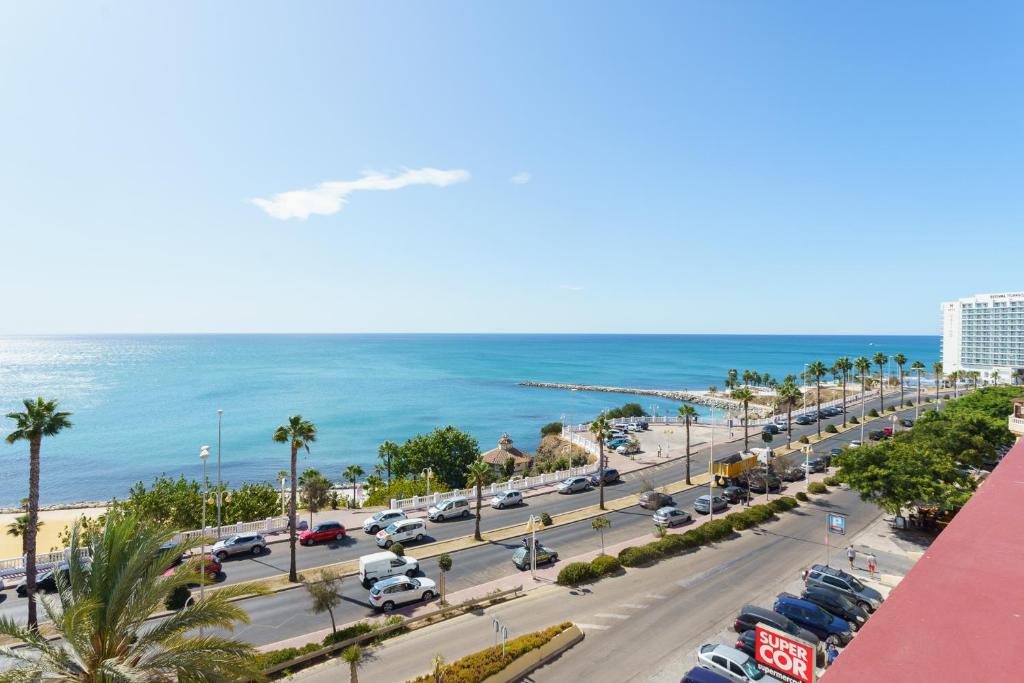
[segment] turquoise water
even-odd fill
[[[75,428],[43,444],[42,497],[45,503],[121,496],[132,483],[165,473],[200,476],[199,445],[217,443],[217,408],[223,408],[223,477],[229,481],[268,480],[288,464],[287,448],[270,442],[271,432],[291,414],[300,413],[320,426],[320,439],[299,466],[315,466],[337,479],[345,466],[356,462],[371,470],[378,444],[387,438],[398,442],[436,426],[452,424],[475,435],[483,450],[493,447],[504,430],[529,451],[537,445],[540,425],[567,415],[581,421],[603,409],[631,400],[674,412],[676,403],[658,399],[519,387],[515,382],[527,380],[653,388],[702,389],[721,382],[728,367],[798,375],[805,363],[820,359],[829,364],[839,355],[903,354],[930,365],[939,354],[939,337],[644,335],[208,335],[196,336],[0,337],[0,411],[15,410],[26,396],[57,397],[74,415]],[[0,445],[6,466],[0,469],[0,505],[12,505],[26,495],[27,448]]]

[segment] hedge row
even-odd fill
[[[828,493],[828,488],[824,483],[820,482],[811,482],[808,486],[808,492],[815,494],[821,494]]]
[[[571,562],[560,570],[557,579],[557,584],[565,586],[574,586],[601,578],[606,575],[618,572],[622,566],[619,560],[615,557],[607,555],[600,555],[590,562]]]
[[[320,649],[351,638],[373,632],[381,628],[399,623],[403,620],[401,616],[393,615],[380,623],[358,622],[335,633],[328,634],[321,642],[308,643],[300,648],[292,647],[269,651],[260,655],[260,665],[263,670],[292,660]],[[371,640],[368,642],[378,642],[401,634],[406,629],[397,629],[392,632]]]
[[[502,646],[494,646],[466,656],[448,665],[443,666],[443,680],[447,683],[476,683],[496,674],[506,668],[517,658],[550,642],[553,638],[572,626],[571,622],[564,623],[518,637],[506,643],[504,657],[502,653]],[[414,678],[410,683],[435,683],[433,673]]]

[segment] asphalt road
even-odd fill
[[[306,594],[300,589],[245,601],[253,623],[240,628],[235,634],[258,645],[274,642],[324,628],[326,617],[308,614]],[[510,557],[518,542],[511,540],[467,549],[453,554],[454,565],[446,580],[448,591],[452,592],[508,575],[513,569]],[[486,530],[525,522],[531,514],[564,512],[598,503],[598,491],[591,490],[570,495],[552,493],[528,498],[522,507],[505,510],[483,509],[481,525]],[[349,559],[379,550],[370,534],[355,529],[342,541],[297,549],[297,563],[300,570]],[[270,545],[271,552],[257,558],[229,559],[225,564],[226,582],[262,578],[288,571],[288,547],[285,542]],[[544,531],[544,542],[565,558],[594,549],[595,535],[588,519]],[[625,475],[622,482],[606,487],[606,500],[638,493],[645,480],[659,487],[682,479],[683,463],[677,461]],[[605,532],[605,541],[609,544],[641,536],[651,530],[650,511],[634,506],[608,514],[613,526]],[[348,579],[344,586],[345,603],[335,614],[338,623],[356,620],[372,614],[366,603],[367,593],[354,579]],[[472,534],[474,521],[470,519],[428,524],[428,542]],[[25,618],[25,600],[17,598],[12,589],[0,593],[0,615],[20,620]],[[822,441],[814,447],[821,452],[859,438],[858,429]],[[697,489],[675,495],[676,504],[684,509],[692,507],[692,500],[705,491]],[[737,453],[739,445],[735,442],[715,445],[715,460]],[[439,574],[435,558],[421,561],[422,574],[435,579]],[[816,425],[795,427],[793,438],[816,433]],[[760,445],[760,429],[751,428],[751,445]],[[881,418],[864,430],[879,429],[888,418]],[[827,423],[841,424],[842,416],[822,421],[822,432]],[[407,547],[407,555],[416,556],[415,543]],[[774,445],[785,443],[784,435],[777,435]],[[802,483],[790,484],[791,490],[802,490]],[[878,407],[876,398],[866,408]],[[903,414],[913,416],[914,409],[907,409]],[[887,396],[887,404],[895,399]]]

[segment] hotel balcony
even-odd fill
[[[1019,437],[1024,437],[1024,399],[1015,399],[1013,412],[1009,418],[1009,430]]]

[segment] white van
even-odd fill
[[[418,570],[418,561],[411,557],[400,557],[388,551],[361,556],[359,560],[358,576],[364,588],[368,588],[381,579],[392,576],[404,574],[410,577],[414,576]]]
[[[438,505],[429,507],[427,514],[428,518],[432,521],[440,521],[457,517],[467,517],[471,514],[469,502],[465,497],[456,497],[440,502]]]
[[[408,519],[395,522],[380,531],[376,535],[376,542],[378,546],[385,548],[389,547],[396,542],[400,542],[404,544],[410,541],[422,541],[425,535],[426,527],[424,520],[420,519]]]

